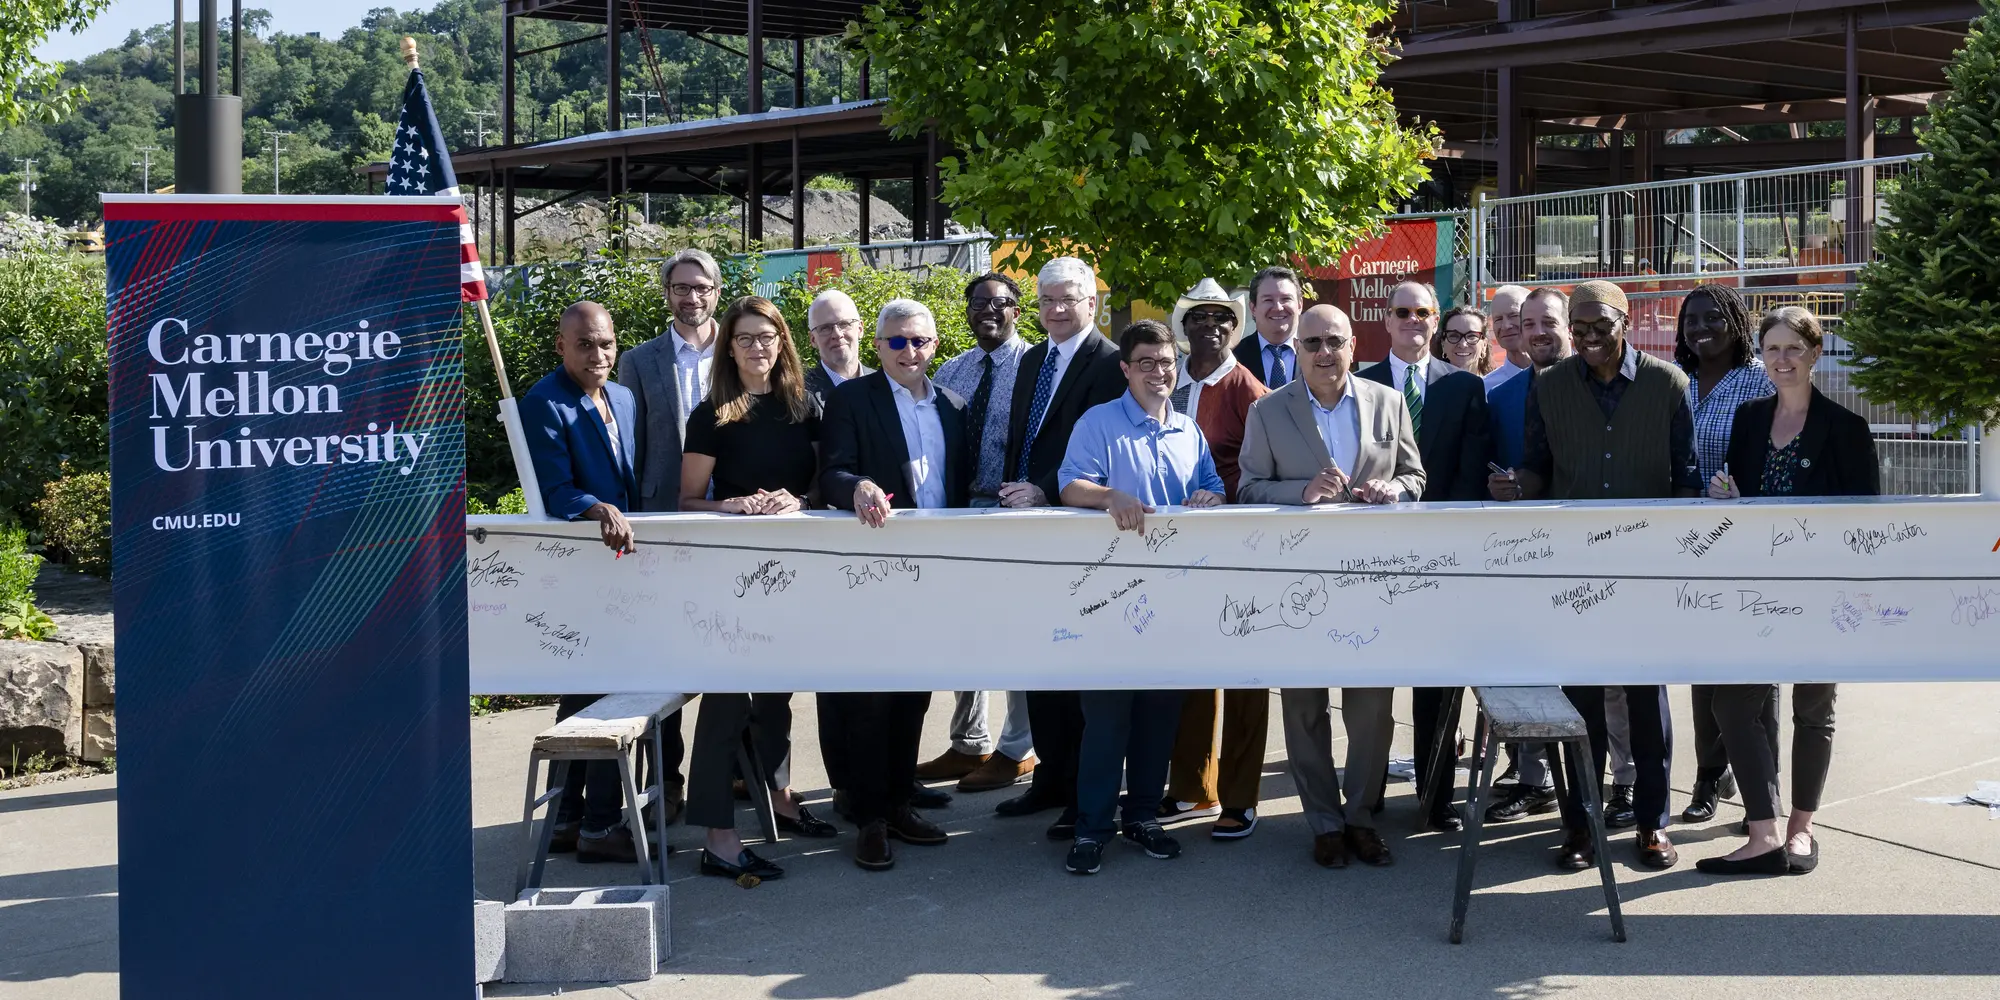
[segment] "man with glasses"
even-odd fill
[[[1522,307],[1529,290],[1516,284],[1507,284],[1494,289],[1486,311],[1487,319],[1498,345],[1505,354],[1503,363],[1482,377],[1489,397],[1493,390],[1530,366],[1522,322]]]
[[[1362,377],[1387,385],[1403,399],[1411,417],[1426,476],[1423,501],[1485,501],[1487,464],[1491,460],[1485,385],[1479,378],[1429,354],[1429,345],[1441,319],[1435,290],[1423,282],[1403,281],[1390,291],[1387,327],[1391,356],[1361,372]],[[1449,688],[1417,688],[1412,691],[1415,775],[1420,796],[1434,765],[1445,768],[1447,789],[1452,761],[1434,762],[1437,731],[1441,725],[1457,726],[1457,719],[1439,719]],[[1462,823],[1447,793],[1435,797],[1427,823],[1435,831],[1461,830]]]
[[[1268,387],[1276,389],[1298,376],[1298,362],[1292,343],[1295,324],[1303,307],[1302,288],[1295,271],[1281,266],[1270,266],[1261,270],[1253,277],[1249,287],[1251,316],[1257,333],[1256,337],[1244,337],[1234,348],[1234,357]]]
[[[1271,393],[1251,408],[1241,451],[1240,499],[1245,502],[1296,505],[1343,502],[1388,503],[1418,498],[1426,482],[1407,408],[1390,389],[1351,376],[1354,346],[1349,317],[1332,305],[1320,305],[1306,311],[1298,325],[1302,378]],[[1327,688],[1285,688],[1280,695],[1288,763],[1313,840],[1313,859],[1325,868],[1345,868],[1350,856],[1375,867],[1392,863],[1392,856],[1375,829],[1370,807],[1381,795],[1394,731],[1392,717],[1393,687],[1343,688],[1341,711],[1347,742],[1344,783],[1331,757],[1331,723]]]
[[[1048,262],[1038,274],[1037,298],[1040,321],[1049,338],[1023,353],[1010,403],[1004,478],[998,492],[1001,505],[1016,508],[1048,505],[1060,498],[1057,477],[1074,426],[1088,408],[1119,398],[1127,390],[1117,347],[1094,329],[1098,303],[1095,273],[1083,260],[1065,256]],[[1038,762],[1029,791],[995,806],[1001,816],[1024,816],[1050,809],[1062,810],[1047,832],[1051,840],[1069,840],[1075,834],[1077,759],[1083,725],[1080,703],[1075,692],[1030,692],[1026,695]]]
[[[1513,493],[1523,499],[1622,499],[1696,496],[1701,485],[1695,456],[1693,415],[1687,400],[1687,376],[1677,367],[1640,352],[1629,343],[1629,304],[1623,289],[1607,281],[1589,281],[1576,286],[1569,303],[1570,327],[1577,353],[1539,374],[1526,403],[1523,454]],[[1634,805],[1639,827],[1638,862],[1662,870],[1677,863],[1677,853],[1664,832],[1670,821],[1671,724],[1664,686],[1632,685],[1624,687],[1635,765]],[[1578,871],[1594,868],[1596,859],[1578,782],[1571,781],[1560,802],[1567,837],[1556,859],[1559,869]],[[1591,740],[1590,780],[1601,781],[1608,745],[1603,686],[1564,687],[1589,728]]]
[[[999,492],[1004,479],[1010,411],[1017,373],[1028,346],[1016,332],[1021,309],[1020,288],[1012,277],[990,271],[971,280],[966,287],[967,320],[978,346],[943,363],[933,377],[935,382],[969,400],[967,422],[972,480],[969,499],[974,509],[1000,506]],[[944,754],[919,766],[916,776],[925,781],[959,779],[958,791],[972,793],[1008,787],[1032,773],[1036,766],[1025,692],[1008,692],[1005,727],[996,743],[990,731],[987,692],[957,692],[950,730],[952,745]]]
[[[807,313],[808,331],[819,361],[805,372],[806,390],[817,399],[823,410],[831,390],[843,382],[869,374],[875,370],[862,365],[859,344],[863,324],[854,301],[845,291],[829,289],[819,293],[811,302]]]
[[[967,507],[970,473],[966,447],[965,400],[926,377],[938,341],[934,318],[927,306],[905,298],[885,303],[877,317],[875,345],[883,370],[841,384],[831,393],[821,429],[822,455],[821,494],[837,508],[853,511],[862,525],[880,530],[889,524],[892,509]],[[835,726],[851,815],[860,830],[854,861],[865,870],[886,870],[894,865],[889,838],[927,847],[946,843],[945,832],[910,808],[917,758],[930,692],[844,693],[825,694]],[[890,620],[905,613],[901,608],[884,609]],[[922,603],[915,596],[896,600]]]
[[[1083,414],[1071,435],[1059,474],[1065,505],[1108,510],[1117,529],[1143,533],[1146,515],[1167,504],[1209,508],[1223,502],[1223,485],[1200,430],[1191,417],[1175,411],[1169,399],[1178,375],[1174,338],[1159,321],[1143,320],[1124,329],[1118,345],[1128,392]],[[1079,695],[1084,724],[1079,764],[1075,836],[1064,867],[1073,874],[1086,875],[1099,871],[1103,848],[1114,832],[1155,859],[1177,858],[1180,845],[1161,828],[1157,814],[1184,692],[1176,690],[1085,691]],[[1120,809],[1120,782],[1127,791]]]

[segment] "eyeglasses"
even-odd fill
[[[986,297],[980,296],[969,299],[968,304],[968,312],[976,314],[991,310],[1004,311],[1017,308],[1020,304],[1017,299],[1004,296]]]
[[[1078,308],[1083,302],[1089,300],[1085,297],[1066,297],[1060,298],[1038,297],[1040,308],[1044,310],[1069,311]]]
[[[828,336],[835,332],[848,333],[857,333],[862,326],[862,322],[858,317],[821,324],[810,328],[810,333],[815,336],[822,337]]]
[[[669,286],[669,290],[672,295],[681,297],[694,296],[706,297],[714,295],[720,291],[718,286],[709,284],[695,285],[676,283]]]
[[[1408,319],[1413,317],[1419,319],[1427,319],[1437,314],[1435,309],[1427,307],[1395,307],[1392,312],[1397,319]]]
[[[1308,354],[1317,354],[1324,350],[1337,352],[1345,348],[1349,342],[1349,338],[1344,338],[1328,336],[1301,337],[1297,342],[1300,352]]]
[[[880,339],[893,351],[901,351],[907,348],[922,350],[936,342],[935,338],[917,337],[892,336]]]
[[[1176,369],[1176,359],[1170,356],[1162,358],[1143,358],[1129,361],[1125,363],[1145,374],[1154,374],[1162,372],[1172,371]]]
[[[768,349],[774,346],[779,338],[776,333],[770,334],[735,334],[732,340],[738,348],[749,348]]]
[[[1199,311],[1188,313],[1184,318],[1183,323],[1186,328],[1231,328],[1237,325],[1235,314],[1228,312],[1215,312]]]
[[[1572,321],[1570,328],[1573,337],[1580,339],[1585,337],[1608,338],[1613,337],[1618,331],[1622,321],[1618,320],[1601,320],[1593,322]]]
[[[1485,339],[1485,333],[1481,331],[1454,331],[1443,334],[1442,338],[1444,342],[1450,344],[1477,343]]]

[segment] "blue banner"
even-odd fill
[[[107,197],[112,501],[119,692],[120,971],[124,998],[448,997],[474,994],[464,515],[460,206],[454,198]]]

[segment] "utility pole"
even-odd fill
[[[157,151],[158,147],[147,146],[137,148],[136,152],[142,157],[141,161],[135,161],[130,165],[141,166],[142,170],[142,181],[140,193],[147,193],[151,192],[150,183],[150,155],[152,151]]]
[[[265,134],[270,137],[270,141],[273,149],[273,195],[280,194],[280,150],[282,138],[293,134],[289,131],[271,130],[265,130]]]
[[[469,114],[475,117],[476,133],[474,128],[465,129],[463,134],[469,137],[475,137],[475,144],[480,147],[485,147],[486,119],[496,116],[496,112],[488,111],[470,111]]]
[[[31,196],[34,189],[33,165],[37,162],[33,159],[26,159],[23,161],[25,168],[25,175],[21,183],[21,188],[23,199],[23,214],[32,218]]]

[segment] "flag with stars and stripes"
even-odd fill
[[[447,195],[456,197],[460,194],[446,144],[434,113],[420,69],[413,68],[405,88],[385,188],[388,195]],[[487,292],[474,232],[469,221],[461,216],[461,278],[462,300],[469,302],[487,299]]]

